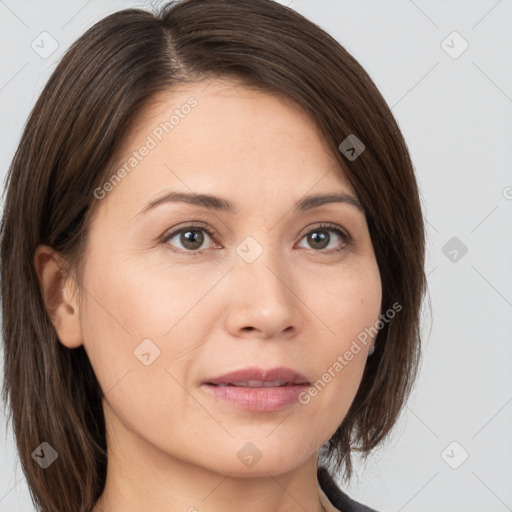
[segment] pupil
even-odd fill
[[[181,243],[182,241],[183,246],[189,249],[196,249],[202,245],[204,237],[202,232],[198,230],[190,230],[182,233],[182,237]]]
[[[320,232],[315,232],[311,234],[309,238],[314,248],[325,248],[328,244],[329,240],[329,236],[326,232],[322,231],[318,231]]]

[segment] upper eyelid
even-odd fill
[[[219,233],[218,231],[198,221],[198,225],[193,223],[197,221],[192,221],[182,227],[174,228],[170,231],[166,231],[163,236],[164,240],[183,231],[189,228],[201,229],[207,232],[211,236],[215,235]]]
[[[169,231],[167,236],[179,232],[188,228],[199,228],[203,229],[208,232],[215,234],[219,233],[219,231],[206,224],[201,221],[190,221],[182,226],[184,227],[173,228],[173,231]],[[339,229],[345,232],[347,230],[336,223],[328,221],[318,221],[318,222],[304,228],[296,234],[306,233],[310,230],[322,228],[326,228]]]
[[[348,237],[350,236],[347,230],[341,226],[335,223],[329,222],[319,222],[317,225],[309,226],[303,229],[305,230],[299,232],[298,237],[301,233],[304,235],[308,233],[317,229],[336,230],[341,231],[344,235]]]

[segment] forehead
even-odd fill
[[[111,169],[115,172],[123,166],[128,169],[134,164],[117,188],[129,195],[131,189],[144,196],[178,184],[182,190],[215,193],[227,186],[233,192],[246,197],[256,194],[287,194],[296,199],[310,190],[327,191],[334,188],[355,194],[339,163],[317,126],[305,110],[287,96],[254,89],[238,83],[222,80],[211,80],[186,84],[161,93],[154,97],[135,119]],[[144,158],[134,154],[142,151],[146,147]]]

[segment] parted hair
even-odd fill
[[[272,0],[185,0],[169,2],[152,12],[133,8],[113,13],[93,25],[65,52],[31,111],[6,177],[0,238],[2,322],[4,357],[3,397],[14,432],[20,460],[35,505],[44,512],[90,512],[103,490],[106,476],[107,451],[101,389],[83,346],[71,350],[60,343],[45,304],[34,264],[34,253],[40,244],[49,245],[65,258],[67,270],[80,282],[89,221],[99,202],[92,192],[110,177],[115,155],[141,111],[158,94],[176,86],[212,78],[228,78],[263,91],[285,95],[304,108],[321,133],[362,203],[382,282],[382,313],[398,303],[402,309],[377,332],[375,353],[368,358],[358,391],[344,419],[323,449],[332,466],[347,481],[353,474],[352,452],[360,453],[364,458],[388,436],[403,409],[418,372],[421,356],[420,311],[427,284],[424,270],[425,236],[420,196],[410,155],[394,116],[371,78],[353,56],[324,30],[295,11]],[[33,460],[32,453],[43,442],[47,442],[58,452],[58,459],[45,470]],[[338,146],[352,134],[366,146],[358,157],[350,160]]]

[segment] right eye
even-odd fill
[[[212,238],[214,236],[215,232],[203,226],[192,225],[188,225],[174,231],[168,235],[166,235],[162,241],[166,244],[171,246],[171,250],[177,253],[192,255],[199,255],[203,253],[199,250],[206,239],[204,233],[206,233],[206,237]],[[181,244],[181,249],[178,245],[178,249],[173,248],[173,245]],[[173,242],[171,241],[177,239]]]

